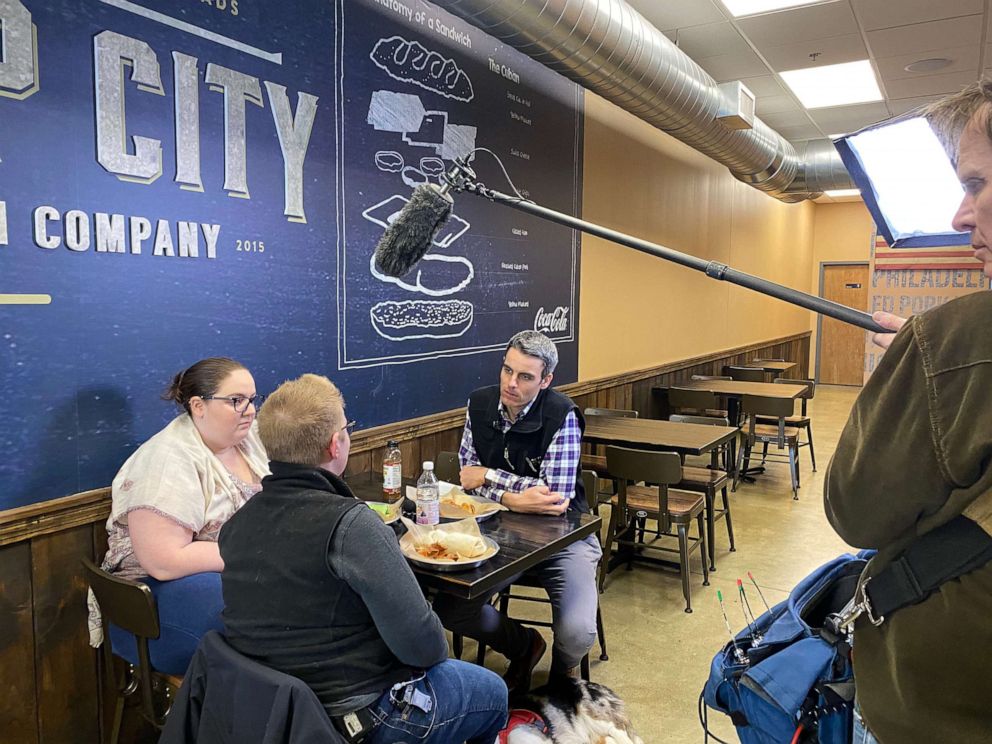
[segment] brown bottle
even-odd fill
[[[389,503],[394,503],[402,498],[402,456],[398,444],[395,440],[388,441],[383,463],[383,492],[384,500]]]

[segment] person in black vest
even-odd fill
[[[459,455],[461,487],[501,502],[512,511],[534,514],[534,518],[555,518],[567,510],[588,511],[580,474],[580,450],[584,419],[572,399],[550,388],[558,358],[556,347],[546,335],[535,331],[522,331],[511,338],[504,354],[499,384],[478,389],[471,394]],[[595,575],[602,550],[594,534],[565,548],[530,571],[548,592],[553,608],[552,626],[554,638],[551,674],[571,675],[595,641],[598,598]],[[547,647],[539,632],[501,614],[490,604],[491,596],[468,601],[441,594],[433,604],[444,625],[452,631],[479,640],[511,660],[504,678],[512,695],[528,692],[532,673]]]
[[[304,681],[312,688],[341,732],[360,725],[366,733],[350,740],[378,744],[415,741],[442,744],[492,744],[507,718],[507,690],[499,676],[481,667],[447,659],[447,642],[440,622],[428,604],[398,546],[394,531],[352,494],[340,476],[348,460],[350,441],[341,392],[325,377],[308,374],[279,386],[258,413],[259,433],[271,460],[271,474],[262,480],[262,490],[222,528],[218,542],[225,567],[221,580],[225,605],[222,617],[230,645],[246,656]]]

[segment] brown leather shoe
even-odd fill
[[[528,650],[521,656],[511,660],[509,667],[503,677],[507,687],[509,695],[524,695],[529,692],[532,673],[546,651],[547,646],[545,641],[539,632],[532,628],[527,628],[530,638]]]

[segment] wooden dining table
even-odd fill
[[[588,416],[582,441],[599,444],[676,452],[682,455],[704,455],[735,439],[740,431],[737,427],[695,424],[652,419]]]
[[[772,360],[753,360],[740,366],[751,368],[760,369],[767,373],[771,374],[774,379],[782,374],[791,370],[797,366],[795,362]]]
[[[451,572],[438,572],[411,562],[410,566],[421,585],[469,599],[488,595],[515,576],[535,566],[567,546],[599,531],[601,524],[600,517],[570,509],[560,516],[544,516],[502,511],[489,518],[479,522],[480,532],[499,544],[499,552],[478,567],[463,571]],[[382,501],[382,477],[375,474],[363,474],[345,479],[355,496],[363,500]],[[399,535],[406,530],[398,520],[395,524]],[[413,484],[412,480],[404,479],[404,486]]]

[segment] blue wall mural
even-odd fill
[[[579,237],[570,231],[468,195],[457,196],[454,213],[420,267],[398,281],[378,274],[371,262],[375,243],[417,184],[438,180],[454,158],[482,146],[500,155],[519,190],[543,205],[578,215],[581,195],[582,101],[578,87],[421,0],[318,0],[278,3],[255,0],[63,0],[0,0],[4,55],[0,64],[0,266],[0,510],[107,484],[127,455],[175,414],[158,396],[173,373],[206,356],[231,355],[251,369],[261,393],[307,370],[328,375],[345,391],[350,415],[362,428],[462,406],[472,387],[495,381],[503,343],[516,330],[539,327],[560,342],[559,383],[577,379]],[[496,161],[481,153],[475,168],[487,186],[509,191]]]

